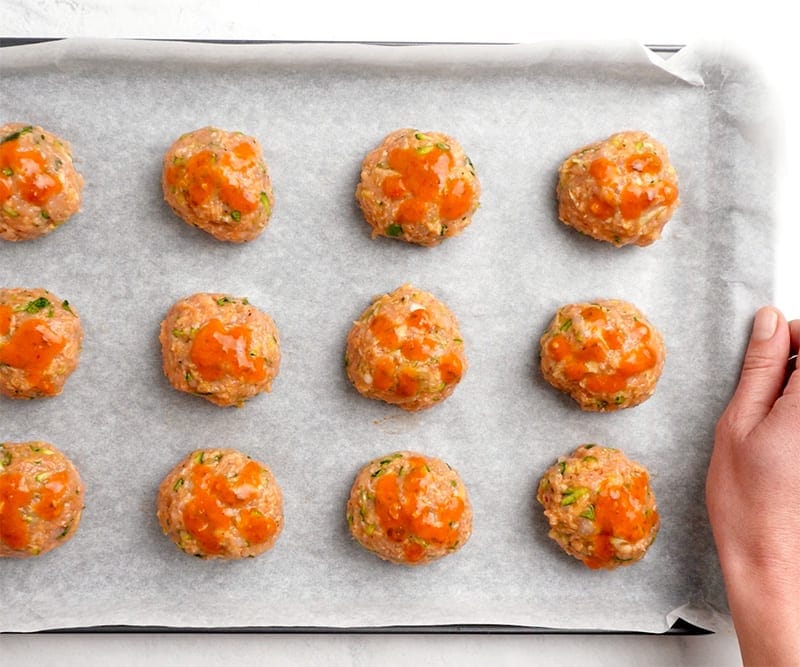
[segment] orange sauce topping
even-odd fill
[[[620,176],[619,170],[615,164],[606,158],[601,157],[592,161],[589,168],[589,173],[600,186],[612,186]]]
[[[21,490],[22,475],[18,473],[7,473],[0,476],[0,540],[13,549],[22,550],[27,545],[28,535],[28,525],[21,510],[32,500],[32,491]]]
[[[436,340],[426,337],[421,339],[417,338],[409,338],[401,345],[401,351],[406,358],[413,361],[425,361],[430,358],[431,354],[435,348],[436,344]]]
[[[41,206],[63,189],[62,183],[48,167],[44,155],[36,148],[25,149],[19,147],[19,138],[0,144],[0,200],[6,200],[12,195],[14,182],[19,194],[24,200],[34,205]],[[12,171],[10,176],[3,172]]]
[[[397,348],[399,344],[399,340],[395,330],[395,322],[387,316],[382,314],[374,317],[369,326],[370,331],[382,347],[387,350],[392,350]]]
[[[0,363],[19,369],[26,373],[28,382],[34,387],[40,390],[47,395],[55,394],[56,389],[45,373],[54,359],[65,347],[65,340],[51,329],[44,320],[35,318],[24,321],[15,331],[7,343],[0,348]]]
[[[277,530],[277,526],[274,520],[270,517],[264,515],[255,509],[249,511],[240,513],[237,523],[237,527],[242,535],[249,544],[260,544],[271,538]]]
[[[455,353],[446,353],[441,359],[439,365],[440,373],[443,381],[447,384],[451,384],[459,381],[463,373],[463,365],[460,358]]]
[[[251,357],[249,353],[251,342],[251,330],[245,324],[226,328],[219,319],[214,318],[200,328],[197,332],[191,346],[190,359],[197,367],[199,375],[206,381],[215,381],[228,376],[250,384],[263,381],[266,377],[266,361],[261,357]]]
[[[426,333],[430,332],[432,329],[432,325],[429,313],[425,308],[419,308],[409,313],[406,319],[407,326],[418,329]]]
[[[373,373],[373,381],[372,386],[381,391],[387,390],[393,385],[394,381],[395,364],[392,358],[388,356],[383,356],[376,361]]]
[[[419,390],[419,382],[416,370],[410,366],[403,366],[398,373],[396,390],[398,395],[405,398],[409,398],[417,394]]]
[[[376,316],[370,321],[369,329],[380,347],[389,352],[399,349],[405,359],[412,362],[427,362],[434,356],[438,343],[436,339],[428,335],[434,328],[429,311],[423,307],[409,312],[404,321],[398,323],[382,313]],[[419,374],[413,365],[401,365],[399,368],[391,356],[381,356],[375,361],[372,377],[372,386],[381,391],[389,389],[396,384],[397,395],[408,398],[416,395],[420,390]],[[447,353],[439,360],[438,367],[443,381],[448,384],[458,382],[463,374],[463,363],[455,353]],[[409,330],[402,343],[396,332],[396,327],[404,326]]]
[[[0,305],[0,336],[9,334],[11,329],[11,322],[13,314],[13,311],[11,307],[6,305]]]
[[[184,507],[182,514],[185,528],[200,544],[208,554],[218,554],[222,552],[222,538],[225,532],[235,526],[250,545],[261,543],[272,537],[277,529],[275,521],[254,509],[242,509],[242,505],[257,496],[261,480],[262,467],[254,461],[249,461],[232,480],[216,472],[212,466],[202,463],[195,464],[191,471],[192,497]]]
[[[569,380],[580,382],[590,392],[604,394],[616,393],[624,389],[629,378],[654,367],[656,363],[656,356],[649,342],[651,329],[641,322],[634,328],[633,335],[637,342],[630,350],[622,353],[616,368],[604,373],[590,371],[589,366],[594,363],[602,363],[607,360],[609,351],[622,350],[625,337],[622,331],[608,326],[605,311],[597,306],[587,306],[580,312],[584,321],[596,324],[594,334],[580,342],[573,342],[560,332],[555,334],[546,345],[550,354],[556,362],[564,362],[564,372]]]
[[[639,153],[628,156],[624,166],[624,172],[611,160],[601,157],[592,161],[589,166],[589,174],[603,191],[599,195],[593,195],[588,202],[588,211],[599,219],[607,220],[613,216],[618,206],[623,219],[629,220],[639,217],[652,206],[671,205],[676,201],[678,194],[676,185],[668,180],[658,180],[650,185],[638,185],[633,183],[625,184],[618,196],[616,192],[621,180],[625,182],[626,176],[634,173],[655,175],[661,172],[663,165],[662,161],[655,153]]]
[[[258,194],[242,188],[239,184],[243,174],[254,167],[256,160],[256,152],[250,142],[244,141],[235,146],[232,150],[224,152],[220,158],[210,150],[203,150],[193,154],[184,164],[171,164],[166,171],[166,180],[169,185],[186,192],[192,207],[200,207],[217,193],[224,206],[245,215],[257,209],[259,203]]]
[[[614,212],[614,206],[603,199],[593,196],[589,202],[589,209],[592,214],[601,219],[607,219],[613,216]]]
[[[626,167],[629,172],[634,171],[650,174],[656,174],[662,169],[662,161],[655,153],[643,153],[641,154],[632,154],[626,161]]]
[[[40,490],[40,499],[34,507],[35,514],[46,520],[51,520],[55,519],[61,515],[64,509],[64,499],[67,489],[67,484],[69,477],[66,470],[62,470],[48,475],[42,482],[43,486]]]
[[[402,474],[388,473],[378,478],[375,489],[375,507],[379,524],[389,539],[398,543],[404,543],[404,555],[409,562],[418,562],[425,554],[424,546],[416,540],[441,546],[454,547],[458,539],[458,524],[464,512],[464,500],[454,494],[441,503],[430,502],[425,497],[426,490],[432,479],[424,458],[411,456],[405,463],[411,468]]]
[[[395,148],[390,151],[388,157],[388,166],[395,172],[384,179],[381,186],[383,194],[391,200],[402,200],[396,215],[398,223],[412,223],[421,222],[431,208],[435,208],[441,218],[449,220],[460,218],[469,211],[474,194],[472,187],[466,180],[459,178],[448,178],[448,173],[453,163],[451,152],[436,145],[423,145],[416,148]]]
[[[40,488],[32,490],[23,488],[23,476],[19,473],[9,473],[0,475],[0,540],[13,549],[20,550],[25,548],[28,542],[30,520],[22,510],[32,502],[37,492],[40,499],[30,508],[32,514],[42,519],[51,521],[58,518],[63,512],[68,479],[67,470],[45,474],[41,482],[34,482]]]
[[[642,472],[635,472],[630,483],[623,486],[617,485],[601,488],[594,503],[596,533],[594,554],[585,560],[586,565],[593,569],[598,569],[608,564],[613,555],[612,538],[619,538],[632,544],[644,538],[651,531],[658,520],[658,512],[654,510],[644,514],[648,495],[648,476]]]

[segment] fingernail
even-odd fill
[[[764,341],[770,339],[776,332],[778,321],[778,313],[772,308],[766,307],[761,309],[756,313],[753,327],[752,336],[754,340],[759,340]]]

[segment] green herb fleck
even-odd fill
[[[195,461],[200,464],[203,464],[204,460],[204,451],[200,451],[196,457],[195,456]]]
[[[49,214],[46,210],[42,209],[40,213],[41,217],[46,220],[48,220],[50,219],[50,215]]]
[[[13,176],[13,170],[9,167],[5,167],[1,170],[3,175],[8,177]]]
[[[4,445],[0,445],[0,447],[2,450],[2,456],[0,456],[0,468],[4,468],[10,465],[12,459],[12,455],[10,451],[6,449]]]
[[[271,213],[271,207],[269,199],[267,193],[262,191],[260,194],[260,200],[262,205],[265,209],[268,215]]]
[[[69,532],[72,526],[72,522],[69,522],[58,536],[58,540],[66,536]]]
[[[572,319],[570,318],[563,322],[559,328],[560,331],[564,332],[568,330],[571,327],[572,323]]]
[[[614,402],[617,405],[621,405],[625,399],[624,395],[620,394],[615,397]]]
[[[566,469],[566,462],[562,461],[558,463],[558,467],[560,474],[562,474],[563,475]]]
[[[185,483],[184,478],[179,478],[175,483],[172,488],[173,488],[173,491],[178,491],[184,484]]]
[[[232,303],[232,298],[231,300],[228,296],[224,296],[219,298],[216,302],[218,306],[222,306],[228,303]]]
[[[425,155],[429,153],[433,150],[433,146],[431,145],[423,145],[425,146],[420,146],[416,148],[415,147],[415,152],[420,155]]]
[[[0,144],[3,144],[7,142],[13,141],[19,138],[25,134],[29,133],[33,130],[33,126],[27,126],[13,133],[8,135],[0,141]]]
[[[2,209],[5,214],[12,218],[15,218],[19,216],[19,212],[7,205],[3,205]]]
[[[578,487],[572,488],[566,490],[563,495],[560,504],[562,506],[567,506],[573,504],[576,500],[589,492],[589,489],[585,487]]]
[[[428,141],[432,138],[420,132],[415,132],[414,136],[417,140],[422,141]]]
[[[595,510],[594,505],[589,505],[579,516],[593,521],[595,518]]]
[[[436,148],[437,148],[443,151],[449,151],[450,149],[449,145],[443,142],[436,142],[435,144]]]
[[[44,297],[41,297],[29,302],[24,309],[25,312],[32,314],[38,313],[41,310],[51,305],[49,301]]]
[[[386,229],[387,236],[394,237],[398,237],[403,234],[403,230],[402,225],[395,223],[389,225]]]
[[[232,210],[230,214],[232,219],[236,222],[239,222],[241,219],[241,213],[237,210]]]

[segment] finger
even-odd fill
[[[789,322],[790,335],[791,347],[792,354],[797,354],[800,349],[800,320],[795,319]]]
[[[730,418],[736,427],[748,433],[766,417],[782,390],[787,360],[789,355],[790,339],[788,324],[780,311],[771,307],[760,308],[756,313],[749,343],[746,352],[738,385],[728,407]]]
[[[785,387],[783,391],[783,396],[796,397],[800,397],[800,374],[797,370],[798,366],[798,359],[793,359],[793,367],[785,383]],[[796,355],[800,346],[800,320],[792,320],[789,324],[791,353]]]

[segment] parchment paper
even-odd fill
[[[665,63],[635,44],[540,44],[531,46],[211,45],[133,42],[71,41],[0,50],[0,120],[35,122],[68,139],[86,183],[82,212],[60,229],[35,243],[0,243],[0,285],[46,287],[75,306],[84,322],[85,342],[79,367],[59,398],[26,402],[0,400],[0,439],[52,441],[75,460],[88,487],[81,529],[70,543],[38,559],[0,561],[0,631],[106,625],[198,627],[340,627],[451,624],[502,624],[580,629],[664,631],[677,615],[712,628],[724,621],[725,598],[702,498],[714,422],[733,389],[753,310],[771,296],[773,244],[771,115],[759,77],[737,58],[711,46],[688,47]],[[355,394],[342,371],[344,341],[351,322],[373,298],[407,281],[436,293],[459,317],[471,367],[452,397],[432,410],[412,415]],[[534,494],[539,476],[557,457],[586,441],[619,447],[651,470],[663,523],[661,533],[643,562],[612,572],[591,572],[552,543]],[[161,534],[155,516],[155,489],[168,470],[192,448],[233,446],[270,465],[284,490],[286,528],[273,551],[244,562],[207,562],[186,556]],[[356,470],[376,455],[407,448],[442,457],[462,473],[476,512],[473,537],[461,551],[427,567],[412,569],[386,564],[351,542],[343,515],[346,498]],[[432,250],[370,237],[353,197],[362,157],[390,131],[407,125],[457,136],[475,164],[483,186],[482,206],[465,233]],[[540,379],[536,359],[538,338],[557,308],[565,303],[606,297],[627,299],[640,306],[665,337],[669,355],[656,394],[640,407],[610,414],[587,414]],[[557,222],[554,194],[557,167],[570,151],[622,129],[644,129],[666,144],[679,173],[682,205],[659,242],[649,247],[616,249],[583,236]],[[173,301],[200,290],[245,296],[274,317],[282,335],[283,363],[272,392],[238,409],[222,409],[171,388],[161,372],[158,325]],[[248,132],[263,143],[277,198],[270,226],[258,240],[243,246],[221,244],[177,219],[161,199],[161,155],[179,134],[209,124]]]

